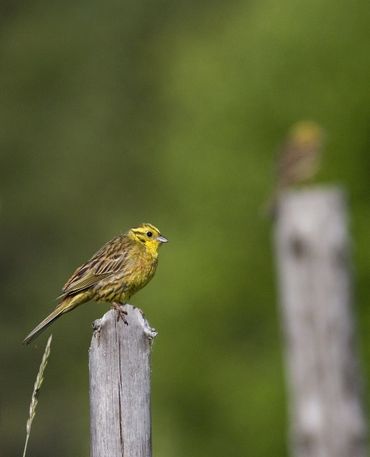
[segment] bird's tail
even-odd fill
[[[49,315],[31,331],[23,341],[23,344],[28,344],[36,338],[50,325],[63,314],[72,310],[77,306],[86,300],[81,300],[81,296],[77,295],[70,297],[66,297],[56,308],[53,312]]]

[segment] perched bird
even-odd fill
[[[50,325],[54,321],[62,315],[72,310],[81,304],[91,300],[110,303],[119,313],[119,317],[124,318],[121,306],[127,302],[129,298],[148,283],[155,273],[158,261],[158,251],[160,246],[168,241],[155,226],[148,223],[144,223],[136,228],[132,228],[125,233],[117,236],[107,243],[89,260],[78,268],[64,286],[59,297],[60,302],[54,311],[32,330],[23,343],[28,344]]]
[[[300,121],[293,125],[288,133],[287,137],[280,149],[278,156],[277,167],[276,186],[273,194],[266,206],[266,212],[270,214],[274,214],[276,210],[276,204],[280,193],[291,186],[297,185],[305,182],[313,178],[317,173],[320,167],[322,150],[325,136],[324,131],[316,122],[310,121]]]
[[[293,125],[288,134],[286,141],[281,149],[278,161],[278,168],[277,172],[278,184],[278,188],[283,188],[306,181],[314,177],[318,171],[320,166],[322,149],[324,138],[324,131],[318,124],[312,121],[300,121]]]

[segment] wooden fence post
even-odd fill
[[[117,321],[117,313],[114,309],[106,313],[101,319],[94,322],[94,331],[89,352],[90,404],[91,457],[151,457],[150,373],[150,361],[151,343],[156,334],[154,330],[150,328],[139,309],[126,304],[128,326],[121,320]]]
[[[291,453],[294,457],[367,457],[367,434],[362,402],[360,374],[356,350],[352,303],[350,247],[347,225],[346,206],[342,192],[335,188],[319,188],[309,190],[285,192],[280,198],[275,237],[280,293],[280,300],[284,331],[290,415]]]

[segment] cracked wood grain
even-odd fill
[[[150,328],[139,309],[125,304],[128,326],[121,320],[117,320],[117,312],[113,310],[106,313],[103,318],[94,322],[94,331],[89,352],[90,410],[91,457],[151,457],[150,371],[150,363],[151,343],[157,332]]]

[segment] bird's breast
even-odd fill
[[[147,284],[153,276],[155,272],[157,265],[157,259],[151,256],[147,255],[142,255],[137,258],[132,264],[126,280],[126,285],[134,292],[138,290]]]

